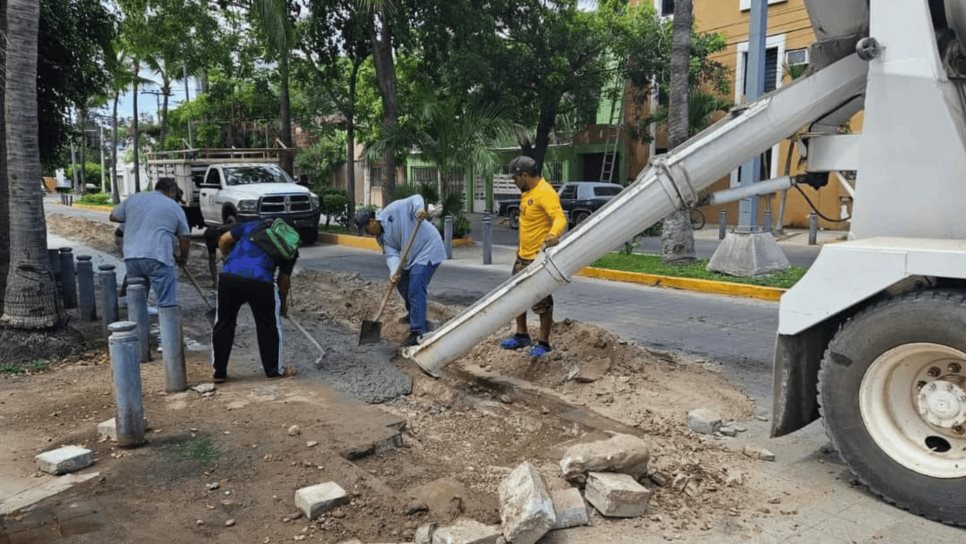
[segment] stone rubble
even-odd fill
[[[314,519],[320,514],[326,511],[348,502],[348,496],[344,489],[334,482],[326,482],[326,483],[314,485],[297,490],[295,494],[295,504],[304,514],[310,520]]]
[[[503,533],[507,540],[515,544],[533,544],[551,530],[556,522],[553,504],[537,469],[530,463],[524,462],[513,470],[499,485],[500,511]]]
[[[722,425],[722,420],[721,416],[709,409],[703,408],[699,408],[689,412],[687,417],[688,423],[688,427],[693,431],[697,433],[711,435],[718,431]]]
[[[625,474],[590,472],[588,476],[585,491],[586,500],[592,505],[603,515],[607,517],[639,517],[645,513],[650,499],[650,492],[630,476]]]
[[[38,454],[35,458],[37,464],[38,470],[51,474],[58,475],[65,474],[77,471],[87,467],[94,463],[92,450],[73,445],[52,450]]]
[[[649,446],[640,438],[630,435],[611,432],[608,439],[571,446],[566,452],[560,462],[563,475],[570,482],[581,484],[585,481],[587,472],[612,472],[628,474],[636,479],[646,473],[650,454]]]

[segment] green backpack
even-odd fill
[[[267,219],[251,233],[250,239],[269,255],[274,262],[279,263],[292,259],[296,254],[300,239],[298,232],[290,225],[282,219]]]

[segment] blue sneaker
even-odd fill
[[[553,350],[549,345],[542,343],[538,343],[530,349],[529,354],[532,357],[541,357]]]
[[[501,349],[514,350],[523,348],[531,345],[531,340],[529,335],[514,334],[516,335],[503,340],[500,344]]]

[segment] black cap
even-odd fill
[[[539,174],[536,161],[528,156],[522,155],[516,157],[510,161],[508,169],[509,170],[509,174],[514,175],[525,173],[534,176]]]
[[[361,228],[365,227],[368,223],[370,219],[374,217],[374,213],[366,208],[361,210],[357,211],[353,221],[357,228]]]

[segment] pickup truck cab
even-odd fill
[[[595,211],[623,190],[623,186],[613,183],[579,181],[565,183],[558,189],[561,205],[568,217],[568,223],[571,228],[584,221]],[[508,218],[509,227],[517,229],[519,225],[520,202],[517,198],[503,200],[499,202],[498,214]]]
[[[317,241],[320,214],[318,197],[307,188],[297,184],[277,164],[255,163],[227,163],[210,165],[199,188],[199,207],[206,226],[222,226],[259,218],[283,218],[296,228],[307,245]]]

